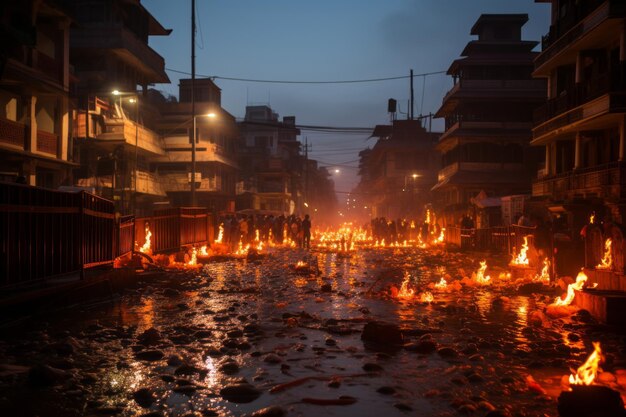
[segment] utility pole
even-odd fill
[[[308,205],[309,203],[309,171],[308,150],[308,137],[305,137],[305,189],[304,191],[305,201]]]
[[[414,116],[414,97],[413,78],[414,78],[413,73],[413,69],[411,69],[410,72],[410,103],[409,116],[410,120],[413,120]]]
[[[196,174],[196,128],[195,105],[195,31],[196,27],[195,18],[195,0],[191,0],[191,104],[192,126],[192,145],[191,178],[191,207],[195,207],[197,205],[196,194],[196,184],[195,180]]]

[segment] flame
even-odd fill
[[[415,290],[409,288],[408,286],[410,279],[410,275],[407,273],[405,273],[405,276],[397,295],[398,298],[408,299],[413,298],[415,294]]]
[[[434,285],[436,289],[446,289],[448,285],[446,279],[442,277],[439,282]]]
[[[593,224],[595,219],[595,213],[593,213],[590,215],[589,222],[591,224]]]
[[[433,240],[433,244],[437,245],[435,244],[443,243],[445,238],[445,228],[442,228],[438,237]]]
[[[430,224],[431,222],[431,214],[429,209],[427,209],[425,222],[426,224]]]
[[[260,242],[260,233],[259,229],[256,229],[255,232],[255,240],[256,242]]]
[[[220,244],[221,244],[223,240],[224,230],[224,226],[222,222],[219,226],[219,230],[217,239],[213,242]]]
[[[581,270],[577,275],[576,282],[568,285],[568,287],[565,299],[558,297],[555,300],[554,304],[558,306],[566,306],[571,304],[575,296],[575,290],[581,291],[583,287],[588,278],[585,273]]]
[[[425,292],[420,294],[420,300],[421,302],[430,303],[434,301],[434,297],[432,293],[427,291]]]
[[[535,275],[533,281],[542,283],[549,284],[550,280],[550,276],[549,271],[550,263],[548,258],[544,258],[544,265],[543,267],[540,276],[539,274]]]
[[[296,269],[301,269],[308,268],[308,264],[306,262],[302,261],[298,261],[295,266]]]
[[[259,252],[263,251],[263,242],[259,241],[256,247],[256,250]]]
[[[485,272],[487,268],[486,261],[482,261],[481,260],[479,269],[475,272],[474,279],[477,283],[482,284],[487,284],[489,283],[491,279],[489,275],[484,275]]]
[[[605,252],[600,264],[599,264],[595,267],[598,269],[610,269],[612,265],[612,260],[611,256],[612,248],[612,240],[608,237],[605,242]]]
[[[207,247],[208,246],[204,245],[200,248],[200,255],[205,256],[209,256],[207,249]]]
[[[575,374],[570,374],[569,379],[570,385],[590,385],[593,383],[598,371],[601,370],[598,365],[604,361],[600,345],[600,342],[592,342],[594,350],[583,365],[578,368]]]
[[[234,254],[237,255],[247,255],[248,252],[250,248],[250,246],[249,244],[245,246],[244,246],[242,241],[240,240],[238,244],[238,247]]]
[[[184,265],[189,266],[196,266],[197,264],[197,249],[194,247],[193,246],[192,253],[190,260]]]
[[[513,265],[529,265],[529,260],[527,256],[527,252],[529,248],[528,245],[528,237],[524,235],[524,242],[522,246],[518,255],[512,259],[510,264]]]
[[[143,246],[139,249],[140,252],[148,254],[151,254],[151,238],[152,234],[150,230],[148,225],[146,223],[145,230],[145,242]]]

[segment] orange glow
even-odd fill
[[[209,256],[206,245],[203,245],[200,249],[200,255],[203,256]]]
[[[528,237],[526,236],[523,238],[524,242],[522,246],[518,255],[511,260],[510,264],[513,265],[521,265],[528,266],[529,264],[529,260],[527,256],[527,252],[529,248],[528,245]]]
[[[220,244],[223,242],[224,227],[223,223],[219,225],[219,230],[217,239],[213,242]]]
[[[430,303],[434,301],[434,297],[432,293],[427,291],[428,292],[421,293],[420,296],[420,300],[421,302]]]
[[[479,269],[473,275],[474,281],[480,284],[484,285],[489,284],[491,279],[489,275],[484,275],[485,271],[486,271],[487,267],[486,261],[482,261],[481,260]]]
[[[409,288],[410,274],[406,273],[400,289],[398,292],[397,297],[400,298],[405,299],[409,299],[413,298],[415,294],[415,290]]]
[[[448,285],[446,279],[442,277],[439,282],[434,285],[436,289],[446,289]]]
[[[576,290],[580,291],[583,287],[588,278],[585,273],[581,270],[578,274],[575,283],[569,284],[568,287],[565,299],[558,297],[555,300],[554,304],[558,306],[566,306],[571,304],[574,299]]]
[[[442,228],[438,237],[433,240],[433,244],[439,244],[444,242],[445,236],[445,228]]]
[[[431,214],[429,208],[426,213],[426,216],[425,223],[430,225],[431,223]]]
[[[599,364],[604,361],[600,345],[600,342],[592,342],[594,350],[583,365],[578,368],[575,374],[570,374],[569,379],[570,385],[591,385],[594,381],[599,370],[601,371]]]
[[[600,264],[596,265],[596,269],[610,269],[612,265],[612,259],[611,255],[612,249],[612,241],[609,237],[605,242],[605,252]]]
[[[593,212],[590,216],[589,221],[590,224],[593,224],[595,219],[595,215]]]
[[[260,234],[259,229],[256,229],[255,232],[255,240],[256,242],[260,242]]]
[[[194,247],[193,246],[192,253],[190,260],[184,265],[189,266],[196,266],[197,264],[197,249]]]
[[[152,253],[151,248],[151,238],[152,234],[150,230],[148,225],[146,223],[145,230],[145,242],[143,246],[139,249],[139,251],[146,254],[150,254]]]
[[[550,263],[548,258],[544,258],[544,265],[540,274],[535,275],[533,281],[538,282],[544,283],[545,284],[549,284],[550,280],[550,276],[549,271]]]
[[[298,261],[295,266],[296,269],[303,269],[308,268],[308,264],[306,262],[302,261]]]

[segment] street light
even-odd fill
[[[134,172],[133,176],[134,180],[133,191],[132,203],[133,209],[133,214],[137,215],[136,214],[136,204],[137,186],[138,178],[137,174],[138,162],[138,136],[139,114],[139,95],[135,92],[132,93],[128,92],[121,92],[116,89],[112,91],[112,94],[116,96],[120,96],[120,109],[123,113],[123,107],[121,104],[121,96],[132,96],[129,100],[130,103],[135,104],[135,144],[134,167]]]

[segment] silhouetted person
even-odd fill
[[[303,235],[303,246],[310,250],[311,228],[311,223],[309,215],[307,214],[302,222],[301,226]]]

